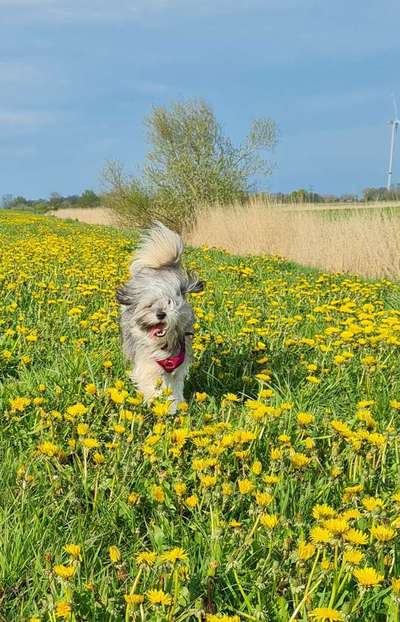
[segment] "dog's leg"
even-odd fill
[[[144,356],[136,360],[134,368],[131,375],[131,379],[136,385],[139,391],[143,393],[145,401],[149,401],[161,393],[162,387],[162,380],[159,367],[152,361],[147,360]]]
[[[165,386],[169,388],[172,392],[170,399],[172,403],[171,412],[172,414],[176,412],[178,403],[184,402],[183,388],[184,390],[184,380],[187,373],[187,369],[186,365],[183,365],[171,374],[164,373],[163,375]]]

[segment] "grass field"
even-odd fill
[[[276,205],[254,198],[245,206],[238,204],[218,208],[206,206],[202,207],[196,226],[184,237],[194,246],[206,245],[225,249],[235,254],[278,254],[305,265],[325,270],[356,273],[368,277],[400,278],[400,204],[395,202],[326,204],[308,204]],[[59,210],[53,214],[59,218],[70,218],[93,224],[105,224],[118,226],[119,221],[111,210],[105,208]]]
[[[176,416],[169,415],[165,399],[147,408],[131,386],[121,353],[115,287],[124,280],[135,238],[127,232],[27,215],[0,215],[0,402],[2,414],[0,426],[1,527],[0,532],[0,621],[199,621],[329,621],[398,622],[400,594],[400,286],[387,280],[368,282],[358,278],[303,269],[279,257],[236,257],[222,251],[187,249],[185,262],[206,280],[205,293],[191,296],[197,317],[194,345],[196,361],[187,384],[187,401]]]

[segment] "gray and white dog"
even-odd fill
[[[191,292],[200,292],[204,286],[197,276],[188,272],[182,268],[180,260],[183,252],[183,242],[180,236],[159,222],[155,222],[151,228],[142,234],[139,245],[131,265],[131,279],[117,291],[117,300],[122,305],[121,314],[121,326],[124,353],[133,365],[131,378],[148,402],[166,388],[170,388],[173,405],[171,411],[176,409],[176,405],[183,400],[184,381],[191,363],[194,313],[185,296]]]

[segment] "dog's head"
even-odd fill
[[[186,299],[187,293],[203,291],[204,283],[198,279],[197,275],[189,273],[181,269],[166,268],[157,270],[147,268],[134,275],[132,279],[117,291],[117,299],[120,304],[126,307],[132,320],[141,331],[151,340],[169,341],[169,336],[182,336],[191,324],[193,317],[192,309]]]

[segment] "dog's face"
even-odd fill
[[[193,313],[191,307],[186,299],[186,294],[190,292],[200,292],[204,286],[197,278],[182,270],[170,269],[162,270],[145,270],[117,292],[117,300],[123,305],[129,308],[131,318],[136,325],[150,340],[164,342],[174,335],[183,335],[190,325],[193,319]]]

